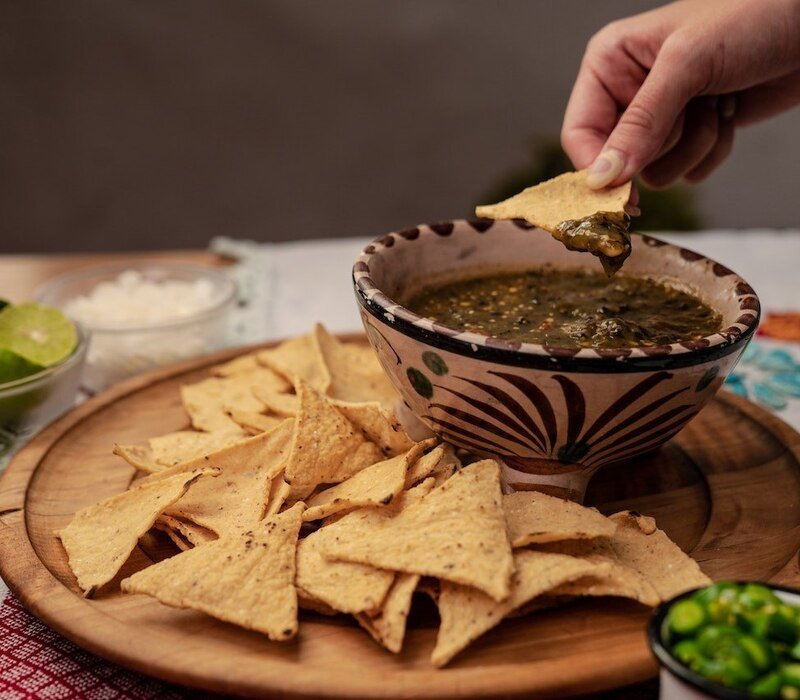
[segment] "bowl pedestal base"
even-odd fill
[[[503,488],[508,493],[519,491],[538,491],[554,496],[580,503],[583,502],[589,481],[598,468],[574,463],[567,463],[545,458],[530,458],[506,457],[501,459]]]

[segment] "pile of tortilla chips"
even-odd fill
[[[123,592],[147,594],[170,606],[192,609],[280,640],[290,640],[298,630],[298,609],[352,615],[378,643],[394,653],[400,651],[415,592],[424,591],[435,598],[442,619],[431,662],[442,667],[471,642],[510,616],[578,596],[623,596],[649,606],[709,580],[649,518],[628,511],[606,517],[595,510],[533,491],[502,495],[499,463],[475,458],[433,438],[418,443],[410,439],[391,412],[396,396],[368,347],[340,342],[319,325],[313,333],[215,367],[210,378],[182,388],[182,399],[193,428],[156,437],[141,445],[117,445],[114,450],[141,474],[129,490],[78,512],[59,534],[80,587],[89,597],[115,578],[140,539],[149,529],[164,531],[177,546],[176,554],[120,581]]]

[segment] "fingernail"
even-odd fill
[[[734,117],[736,110],[736,98],[734,94],[728,94],[720,97],[718,105],[718,110],[721,118],[728,120]]]
[[[593,189],[598,189],[606,186],[619,176],[625,165],[622,153],[615,149],[608,149],[601,153],[587,170],[586,184]]]
[[[625,212],[630,216],[637,217],[641,215],[641,209],[637,206],[629,204],[625,206]]]

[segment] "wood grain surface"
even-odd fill
[[[547,698],[592,692],[649,679],[657,671],[646,645],[644,629],[649,611],[630,602],[609,599],[585,601],[555,610],[503,622],[441,671],[428,665],[437,625],[435,610],[423,605],[413,612],[403,652],[395,656],[381,649],[347,617],[328,618],[303,612],[299,637],[284,645],[194,612],[168,608],[145,596],[123,596],[118,589],[119,579],[174,551],[163,541],[148,535],[115,580],[92,600],[82,599],[54,530],[65,525],[77,509],[125,489],[134,477],[133,469],[110,453],[114,442],[134,442],[189,425],[178,396],[179,384],[203,378],[209,366],[240,353],[234,349],[134,378],[85,403],[42,432],[17,455],[0,482],[0,574],[23,603],[46,623],[87,650],[140,672],[174,682],[220,692],[278,697],[419,698],[522,696]],[[659,525],[714,578],[758,579],[800,585],[797,556],[800,543],[800,435],[777,418],[739,398],[723,393],[661,451],[601,471],[589,486],[588,501],[607,512],[629,507],[657,518]]]

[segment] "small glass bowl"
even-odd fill
[[[188,264],[153,261],[112,265],[82,269],[60,276],[39,287],[36,292],[37,301],[64,310],[71,299],[88,294],[100,283],[115,281],[124,271],[136,271],[146,279],[157,282],[173,281],[192,282],[205,279],[212,284],[212,302],[206,307],[190,315],[171,320],[140,324],[123,323],[115,324],[85,323],[91,335],[83,381],[84,388],[91,392],[97,392],[121,380],[144,371],[207,353],[226,346],[229,340],[230,311],[236,304],[237,286],[225,273],[212,268]]]
[[[73,406],[81,383],[81,376],[89,343],[89,333],[79,324],[75,324],[78,335],[78,344],[69,357],[60,363],[35,374],[10,382],[0,383],[0,456],[9,449],[14,438],[26,437],[56,418]]]

